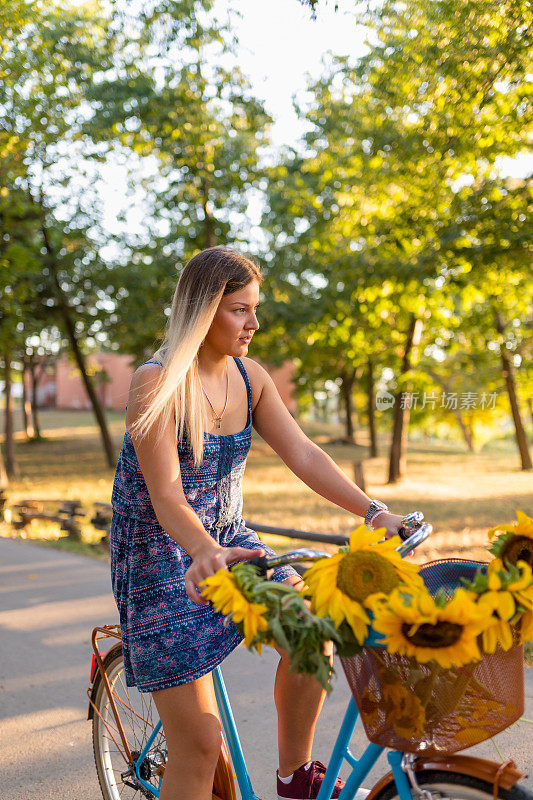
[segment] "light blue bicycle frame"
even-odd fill
[[[358,760],[349,750],[349,743],[358,718],[358,711],[353,698],[349,702],[317,800],[329,800],[337,777],[344,759],[352,766],[352,770],[340,795],[338,800],[352,800],[363,781],[383,751],[383,747],[370,743]],[[230,754],[242,800],[260,800],[254,793],[221,670],[218,666],[213,672],[215,693],[226,741]],[[413,800],[408,778],[401,766],[403,753],[399,751],[390,751],[388,757],[400,800]],[[161,779],[157,788],[143,779],[138,772],[162,725],[159,721],[135,763],[135,771],[138,782],[158,798]],[[426,523],[419,528],[413,531],[410,536],[397,550],[404,557],[431,533],[432,527]],[[383,636],[370,629],[365,645],[378,645]],[[293,555],[297,552],[301,555],[303,551],[294,551]]]
[[[340,795],[339,800],[353,800],[357,791],[383,751],[384,747],[371,743],[357,760],[351,752],[349,745],[358,717],[358,712],[354,699],[350,698],[317,800],[329,800],[337,777],[344,760],[351,766],[352,770]],[[242,800],[260,800],[254,792],[244,756],[238,732],[220,667],[213,671],[214,687],[225,738],[235,773]],[[390,751],[388,757],[400,800],[413,800],[408,779],[401,766],[403,753],[399,751]],[[161,727],[159,720],[135,764],[136,777],[142,785],[158,797],[161,779],[157,788],[143,779],[139,773],[139,769],[157,736]],[[376,644],[374,639],[365,643]]]

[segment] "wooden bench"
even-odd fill
[[[79,541],[81,537],[81,531],[79,525],[78,518],[87,515],[81,509],[81,500],[66,500],[62,499],[56,500],[32,500],[21,501],[12,506],[17,516],[10,521],[15,530],[24,528],[34,519],[41,519],[58,523],[61,530],[66,531],[69,539]],[[60,505],[56,511],[46,510],[49,506]]]
[[[109,541],[110,527],[112,515],[112,507],[110,503],[94,502],[95,512],[94,516],[90,520],[91,524],[98,530],[103,530],[105,534],[101,541],[105,543],[109,546],[110,542]]]

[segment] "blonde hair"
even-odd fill
[[[248,257],[223,247],[214,247],[199,252],[185,266],[179,278],[174,295],[166,333],[163,342],[153,357],[163,363],[162,373],[155,387],[149,394],[147,406],[131,426],[132,433],[142,436],[158,421],[160,426],[160,436],[174,414],[177,440],[182,441],[186,435],[193,455],[195,468],[203,461],[205,408],[198,368],[198,351],[209,330],[222,297],[237,291],[255,280],[261,284],[263,279],[257,264]]]

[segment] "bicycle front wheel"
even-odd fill
[[[416,778],[421,788],[432,793],[436,800],[493,800],[493,785],[475,777],[452,772],[429,770],[416,773]],[[503,800],[533,800],[533,792],[516,785],[508,790],[500,787],[497,796]],[[392,781],[383,788],[373,800],[400,800],[396,784]]]
[[[139,769],[140,777],[153,788],[146,788],[140,783],[127,759],[120,733],[103,680],[99,684],[94,700],[96,708],[93,718],[93,749],[98,778],[104,800],[137,800],[142,797],[151,798],[157,797],[160,780],[159,773],[167,760],[166,742],[161,727]],[[110,651],[104,660],[104,667],[132,758],[137,761],[159,719],[151,694],[141,693],[135,688],[126,686],[122,649],[120,644]]]

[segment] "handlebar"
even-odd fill
[[[326,552],[305,548],[301,548],[271,557],[261,556],[255,557],[247,562],[256,565],[262,574],[266,574],[267,570],[293,563],[303,561],[315,561],[322,558],[328,558],[332,555]],[[414,512],[403,519],[408,523],[402,530],[406,530],[408,534],[410,529],[414,529],[415,523],[419,524],[396,549],[403,559],[431,535],[433,528],[430,523],[420,523],[424,515],[420,512]]]
[[[422,512],[418,511],[414,511],[405,516],[402,520],[403,526],[397,531],[400,538],[405,541],[410,535],[420,527],[424,516]]]

